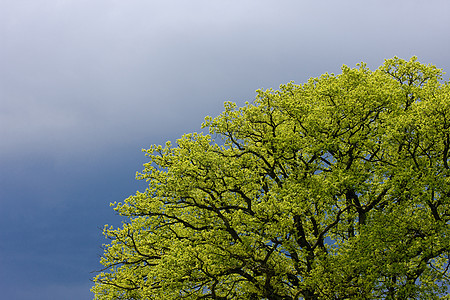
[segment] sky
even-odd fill
[[[224,101],[234,101],[240,106],[255,99],[255,90],[275,88],[290,81],[301,83],[326,72],[338,74],[343,64],[353,67],[364,61],[372,71],[394,55],[407,60],[415,54],[422,63],[430,63],[450,73],[450,1],[388,0],[371,1],[345,0],[338,1],[268,0],[160,0],[0,0],[0,298],[13,300],[92,299],[91,280],[101,267],[102,244],[107,242],[100,231],[105,224],[119,226],[122,220],[108,204],[119,202],[145,187],[145,182],[135,181],[135,175],[146,161],[141,149],[175,140],[185,133],[202,131],[201,126],[205,116],[215,116],[221,113]]]

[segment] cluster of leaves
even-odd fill
[[[378,70],[372,72],[363,63],[354,68],[342,66],[342,75],[326,74],[300,85],[289,83],[276,90],[258,91],[256,101],[241,108],[226,102],[224,112],[216,118],[206,117],[203,127],[209,129],[209,134],[185,134],[174,146],[169,142],[164,146],[156,145],[145,151],[149,159],[138,179],[147,180],[149,185],[146,190],[113,205],[118,213],[129,219],[119,228],[105,227],[104,234],[111,239],[100,262],[106,267],[95,277],[93,291],[97,299],[346,299],[442,299],[449,284],[450,227],[450,85],[442,82],[442,71],[433,66],[419,63],[415,56],[408,61],[396,58],[386,60]]]

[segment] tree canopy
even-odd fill
[[[228,101],[222,114],[214,118],[206,117],[202,127],[208,132],[185,134],[173,144],[155,145],[144,151],[149,160],[136,178],[148,181],[148,189],[111,206],[127,220],[118,229],[105,225],[104,234],[111,242],[105,245],[101,262],[105,267],[94,279],[93,291],[96,299],[284,299],[448,299],[450,243],[450,85],[442,79],[443,72],[434,66],[422,64],[413,56],[409,61],[394,57],[372,72],[363,62],[354,68],[343,66],[339,75],[326,73],[303,84],[288,83],[275,90],[258,90],[256,99],[242,107]]]

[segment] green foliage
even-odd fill
[[[119,214],[128,218],[121,228],[105,227],[104,233],[110,240],[101,262],[106,268],[95,277],[93,291],[97,299],[408,299],[444,299],[449,285],[450,225],[450,85],[442,82],[442,71],[431,65],[423,65],[414,57],[407,61],[395,57],[386,61],[378,70],[372,72],[363,63],[354,68],[342,66],[342,75],[326,74],[300,85],[290,83],[280,86],[280,90],[258,91],[256,101],[241,108],[226,102],[224,112],[216,118],[207,117],[203,126],[210,134],[186,134],[174,145],[154,146],[145,151],[149,161],[137,178],[148,182],[148,189],[112,206]]]

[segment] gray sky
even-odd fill
[[[342,64],[353,66],[362,60],[375,68],[385,59],[396,55],[407,58],[415,54],[422,60],[443,67],[447,64],[449,4],[444,1],[175,1],[80,1],[2,0],[0,7],[0,63],[0,134],[2,155],[16,155],[20,149],[31,148],[41,151],[88,153],[115,143],[118,137],[124,142],[135,138],[145,145],[140,136],[167,135],[174,130],[195,129],[205,115],[219,112],[224,100],[244,101],[252,99],[255,89],[274,87],[291,80],[300,82],[328,71],[338,72]]]
[[[339,73],[343,64],[352,66],[364,60],[372,70],[395,55],[405,59],[417,54],[420,62],[431,63],[450,72],[450,1],[356,1],[222,0],[159,1],[77,0],[0,0],[0,240],[0,288],[8,299],[45,299],[54,298],[75,299],[91,298],[89,272],[99,268],[100,245],[104,242],[98,228],[109,222],[121,223],[108,206],[109,202],[120,201],[144,186],[133,179],[145,159],[139,149],[180,137],[183,133],[198,131],[205,115],[219,115],[224,101],[231,100],[240,104],[254,99],[256,89],[275,88],[292,80],[298,83],[327,72]],[[31,280],[21,280],[27,271]]]

